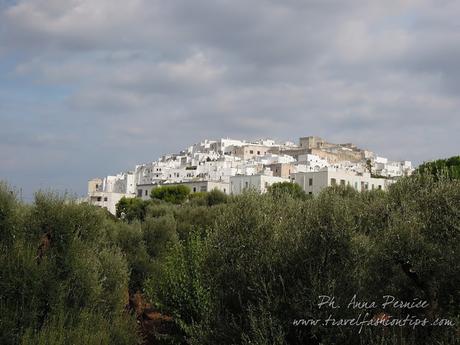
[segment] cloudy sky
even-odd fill
[[[137,163],[154,160],[163,153],[174,152],[202,139],[224,137],[254,139],[264,137],[296,141],[299,136],[318,135],[335,142],[352,142],[394,159],[408,159],[417,162],[460,153],[460,0],[251,0],[0,0],[0,178],[23,189],[27,200],[38,188],[51,188],[85,194],[87,179],[130,169]]]

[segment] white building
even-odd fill
[[[319,156],[311,154],[303,154],[298,156],[298,160],[297,161],[299,165],[305,166],[305,171],[318,171],[322,168],[329,166],[329,164],[327,160],[319,157]]]
[[[268,187],[275,183],[282,182],[289,182],[290,180],[286,178],[272,176],[261,174],[246,176],[242,175],[232,176],[230,179],[230,189],[232,194],[237,195],[242,193],[247,190],[254,190],[261,193],[265,193],[267,191]]]
[[[321,192],[321,190],[327,187],[337,185],[346,186],[350,186],[358,191],[373,190],[377,189],[382,190],[386,190],[389,184],[390,184],[394,181],[383,178],[372,178],[369,173],[363,173],[361,174],[335,168],[327,167],[318,171],[312,172],[301,172],[293,174],[293,182],[298,183],[307,194],[317,194]]]
[[[92,193],[88,196],[87,201],[89,204],[97,206],[102,208],[106,208],[108,211],[114,215],[116,214],[116,205],[122,197],[128,198],[132,198],[136,196],[133,194],[120,193],[112,192],[107,192],[97,191]]]
[[[116,213],[116,205],[122,197],[130,198],[135,197],[134,190],[135,186],[134,181],[134,173],[123,173],[115,176],[108,176],[103,179],[97,178],[88,181],[88,193],[87,197],[81,200],[81,202],[85,201],[92,205],[105,208],[111,213],[115,215]]]
[[[175,183],[153,184],[146,184],[137,186],[137,192],[136,197],[142,198],[144,200],[150,200],[151,191],[156,188],[164,186],[171,186],[182,185],[186,186],[190,188],[191,193],[204,192],[209,192],[214,189],[219,190],[226,194],[230,194],[230,187],[229,183],[216,181],[186,181],[188,182]]]
[[[146,199],[150,199],[150,191],[160,185],[184,184],[191,187],[192,192],[209,191],[216,188],[228,194],[238,194],[248,187],[265,193],[267,187],[276,182],[289,181],[289,176],[302,186],[307,193],[316,193],[323,188],[333,183],[350,185],[357,190],[374,189],[385,189],[390,182],[383,179],[373,179],[369,174],[369,158],[373,174],[395,179],[412,173],[412,166],[410,161],[392,161],[368,151],[359,149],[354,144],[333,144],[316,137],[299,138],[299,145],[289,142],[279,143],[270,139],[250,141],[225,138],[214,140],[204,140],[176,153],[166,154],[153,162],[137,165],[134,171],[98,179],[91,180],[88,186],[88,200],[94,204],[114,211],[114,205],[121,196],[136,196]]]
[[[413,171],[412,165],[410,161],[391,161],[386,158],[380,157],[376,157],[372,164],[372,169],[376,174],[388,177],[398,177],[410,175]]]

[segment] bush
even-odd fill
[[[152,190],[151,194],[151,198],[164,201],[170,203],[177,204],[181,204],[186,201],[188,196],[190,193],[190,188],[184,185],[174,185],[172,186],[161,186],[156,188]]]
[[[212,206],[220,204],[228,202],[227,201],[227,195],[223,192],[217,189],[212,189],[207,195],[207,204],[208,206]]]
[[[427,300],[430,307],[414,310],[389,308],[384,311],[394,317],[409,315],[432,320],[437,317],[459,322],[460,290],[460,180],[429,174],[417,174],[400,179],[386,191],[357,192],[340,186],[328,188],[314,198],[305,198],[289,185],[277,186],[265,195],[249,192],[230,198],[217,192],[202,194],[181,205],[158,200],[145,203],[145,219],[135,211],[130,223],[109,218],[104,211],[88,205],[77,205],[53,194],[38,194],[34,205],[26,206],[19,203],[6,187],[0,187],[0,344],[64,344],[68,343],[131,344],[139,341],[135,320],[124,311],[128,291],[146,291],[155,312],[159,311],[173,316],[174,324],[159,341],[180,344],[280,344],[349,345],[372,344],[454,344],[458,335],[455,327],[366,328],[359,335],[355,327],[293,326],[294,319],[353,318],[362,311],[345,308],[333,310],[318,307],[319,295],[333,295],[339,305],[346,305],[355,293],[364,301],[378,301],[384,295],[393,295],[404,301]],[[381,312],[381,307],[368,310],[371,317]],[[130,201],[124,204],[129,211]]]
[[[177,242],[176,221],[172,215],[168,215],[155,218],[147,218],[145,222],[142,224],[143,236],[146,247],[148,253],[151,258],[155,258],[159,257],[163,250],[164,250],[172,243]]]
[[[119,249],[111,241],[107,232],[113,221],[107,217],[103,210],[87,205],[77,205],[61,196],[48,193],[37,193],[34,205],[24,207],[10,198],[10,211],[7,218],[3,218],[14,230],[15,236],[8,238],[8,245],[2,244],[0,255],[0,344],[67,344],[71,343],[124,344],[136,344],[138,340],[135,321],[124,312],[129,275],[126,260]],[[7,190],[0,190],[0,200],[8,200]],[[120,341],[116,339],[124,339],[130,341]]]
[[[192,209],[213,210],[214,220],[202,226],[208,230],[196,232],[203,227],[195,227],[195,233],[199,235],[199,255],[185,255],[192,245],[185,241],[175,245],[160,264],[161,275],[146,282],[146,289],[162,309],[174,314],[189,344],[357,344],[368,343],[393,344],[401,341],[413,345],[429,341],[441,344],[455,343],[455,328],[415,328],[388,327],[383,338],[381,328],[367,328],[358,336],[354,327],[296,327],[292,325],[293,319],[316,318],[326,319],[331,313],[331,309],[318,309],[318,295],[335,296],[338,305],[346,305],[355,293],[366,301],[377,300],[388,293],[408,302],[416,298],[429,301],[432,307],[421,310],[404,311],[420,318],[442,317],[456,322],[458,318],[460,296],[457,288],[460,274],[457,262],[460,258],[459,236],[460,222],[460,182],[416,176],[402,179],[391,187],[388,192],[374,191],[359,193],[351,189],[338,187],[326,189],[315,198],[300,199],[288,193],[262,195],[255,193],[246,193],[217,208],[195,207],[184,207],[180,216],[186,219],[194,218]],[[333,317],[349,319],[357,316],[357,310],[342,308],[333,312]],[[401,311],[389,308],[388,313],[394,317],[401,315]],[[200,308],[195,303],[200,297],[204,307]],[[376,314],[382,310],[374,309],[368,312]],[[198,298],[197,291],[207,292]]]
[[[441,178],[456,179],[460,179],[460,156],[456,156],[446,159],[441,159],[429,162],[426,162],[418,167],[415,172],[416,174],[425,175],[430,175],[437,179]]]
[[[132,222],[136,220],[141,221],[145,220],[147,205],[148,207],[148,202],[143,200],[139,198],[128,198],[122,197],[116,206],[116,216],[129,222]]]
[[[279,198],[287,195],[296,198],[302,199],[306,198],[306,193],[302,190],[301,186],[295,183],[287,182],[277,182],[279,183],[275,183],[268,187],[268,193],[274,197]]]

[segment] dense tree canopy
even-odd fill
[[[176,185],[172,186],[163,186],[152,189],[151,195],[152,199],[156,199],[175,204],[180,204],[186,201],[188,196],[190,193],[190,188],[184,185]]]
[[[288,195],[294,198],[299,198],[301,199],[306,197],[306,193],[302,190],[301,186],[295,183],[289,182],[277,182],[279,183],[275,183],[268,187],[268,192],[275,197],[280,197],[284,195]]]
[[[456,156],[446,159],[441,159],[429,162],[426,162],[417,168],[416,172],[422,175],[426,175],[428,174],[434,176],[435,178],[439,178],[446,177],[450,179],[460,179],[460,156]]]
[[[59,195],[39,193],[31,206],[20,203],[4,183],[0,185],[0,344],[229,344],[324,344],[402,344],[409,345],[428,344],[449,345],[457,342],[460,302],[460,180],[440,177],[423,169],[424,173],[401,179],[386,191],[357,192],[351,188],[336,186],[327,189],[317,196],[307,197],[291,184],[274,185],[265,196],[251,191],[239,196],[227,196],[218,191],[190,194],[186,191],[164,190],[151,200],[122,199],[117,208],[118,219],[95,207],[85,204],[78,205]],[[334,309],[318,307],[321,295],[334,296],[338,305],[346,305],[355,294],[363,301],[381,301],[384,295],[391,295],[403,301],[422,300],[428,303],[426,307],[414,309],[376,306],[365,310],[374,319],[411,317],[433,321],[439,318],[451,321],[454,325],[415,327],[364,327],[361,333],[354,326],[296,325],[295,320],[357,317],[364,310],[345,308]]]

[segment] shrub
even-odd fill
[[[306,197],[306,193],[302,190],[301,186],[295,183],[287,182],[277,182],[279,183],[275,183],[268,187],[268,193],[274,197],[277,198],[287,195],[288,195],[294,198],[304,199]]]
[[[143,200],[139,198],[128,198],[122,197],[116,206],[116,216],[125,220],[129,222],[132,222],[136,220],[141,221],[145,220],[147,205],[148,207],[148,202]]]
[[[190,188],[184,185],[174,185],[172,186],[161,186],[156,188],[152,190],[151,194],[151,198],[161,200],[170,203],[177,204],[181,204],[186,201],[188,196],[190,193]]]

